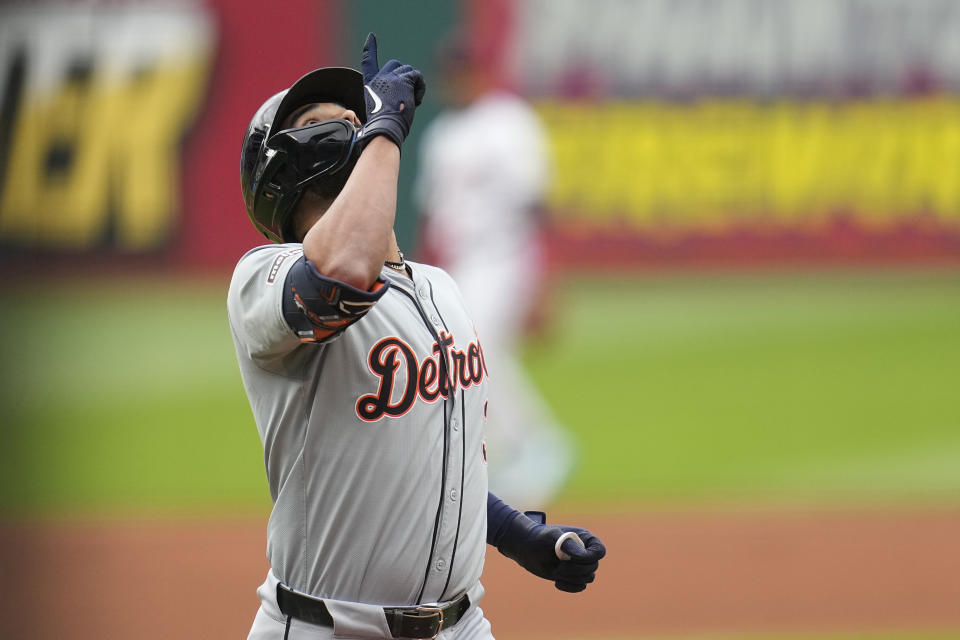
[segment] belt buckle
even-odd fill
[[[438,626],[435,633],[431,636],[429,636],[429,640],[433,640],[439,635],[443,628],[444,622],[444,612],[442,608],[438,606],[417,606],[411,617],[422,619],[432,618],[434,613],[439,616]]]

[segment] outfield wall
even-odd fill
[[[267,13],[261,4],[223,0],[149,0],[145,2],[87,3],[54,2],[6,3],[0,10],[0,83],[2,98],[0,248],[8,260],[89,262],[108,257],[114,263],[139,262],[155,266],[179,264],[221,266],[234,262],[244,249],[260,243],[259,236],[245,219],[238,178],[240,143],[250,117],[266,97],[286,87],[311,67],[332,64],[338,47],[338,2],[291,0],[272,5]]]
[[[240,137],[259,102],[315,65],[355,65],[365,32],[377,31],[386,57],[402,57],[433,77],[435,44],[457,20],[465,19],[474,49],[507,86],[530,98],[549,130],[555,173],[547,199],[549,247],[556,265],[771,263],[783,262],[960,260],[960,40],[960,6],[949,0],[719,0],[708,4],[691,0],[474,0],[397,3],[292,0],[271,8],[268,21],[257,5],[219,0],[154,0],[89,4],[61,2],[7,3],[0,10],[0,261],[3,265],[89,262],[225,268],[262,239],[244,219],[237,178]],[[405,146],[396,229],[404,248],[416,249],[417,213],[412,196],[421,124]],[[442,106],[429,91],[417,124],[428,122]]]
[[[775,0],[723,0],[706,4],[692,0],[601,0],[589,4],[568,0],[478,2],[475,11],[508,17],[509,30],[489,29],[480,47],[486,46],[505,83],[532,97],[547,126],[553,146],[555,174],[548,200],[554,255],[585,264],[600,262],[676,263],[951,259],[960,255],[960,47],[960,6],[948,0]]]

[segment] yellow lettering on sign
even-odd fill
[[[163,63],[118,83],[100,81],[94,68],[90,78],[65,82],[51,97],[27,96],[22,104],[14,131],[0,207],[0,235],[19,243],[76,249],[88,248],[100,242],[112,223],[115,246],[125,250],[140,250],[160,246],[171,232],[178,196],[178,151],[184,129],[194,115],[202,96],[208,61],[204,59]]]
[[[606,224],[614,222],[644,229],[721,230],[732,225],[814,228],[828,218],[845,214],[863,225],[881,228],[919,213],[943,225],[960,223],[960,99],[948,96],[913,99],[897,98],[845,102],[772,100],[714,99],[690,103],[668,103],[655,100],[593,104],[546,102],[537,105],[550,134],[554,152],[555,178],[547,203],[562,220]]]
[[[119,99],[133,112],[124,121],[125,127],[117,132],[116,150],[121,179],[118,184],[117,201],[124,214],[118,220],[117,230],[122,246],[137,249],[156,245],[166,239],[173,222],[172,216],[180,194],[178,152],[183,130],[192,117],[201,98],[206,69],[201,63],[190,66],[160,68],[145,79],[128,86],[125,97]]]

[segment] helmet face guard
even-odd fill
[[[333,119],[297,128],[288,129],[278,132],[266,141],[267,168],[271,171],[271,178],[276,178],[296,189],[300,189],[321,176],[335,173],[346,165],[350,159],[356,142],[357,132],[353,124],[346,119]],[[263,176],[267,179],[267,170]]]
[[[284,228],[289,221],[291,211],[311,182],[336,173],[348,165],[357,149],[356,142],[357,132],[352,122],[344,119],[333,119],[301,127],[283,130],[269,137],[266,141],[258,178],[254,187],[256,195],[253,202],[252,220],[257,228],[269,238],[279,241],[290,241],[290,237],[285,237]]]

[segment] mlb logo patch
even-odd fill
[[[268,285],[274,284],[281,266],[289,258],[298,255],[302,252],[302,249],[297,248],[288,250],[278,255],[274,261],[268,273],[266,281]]]

